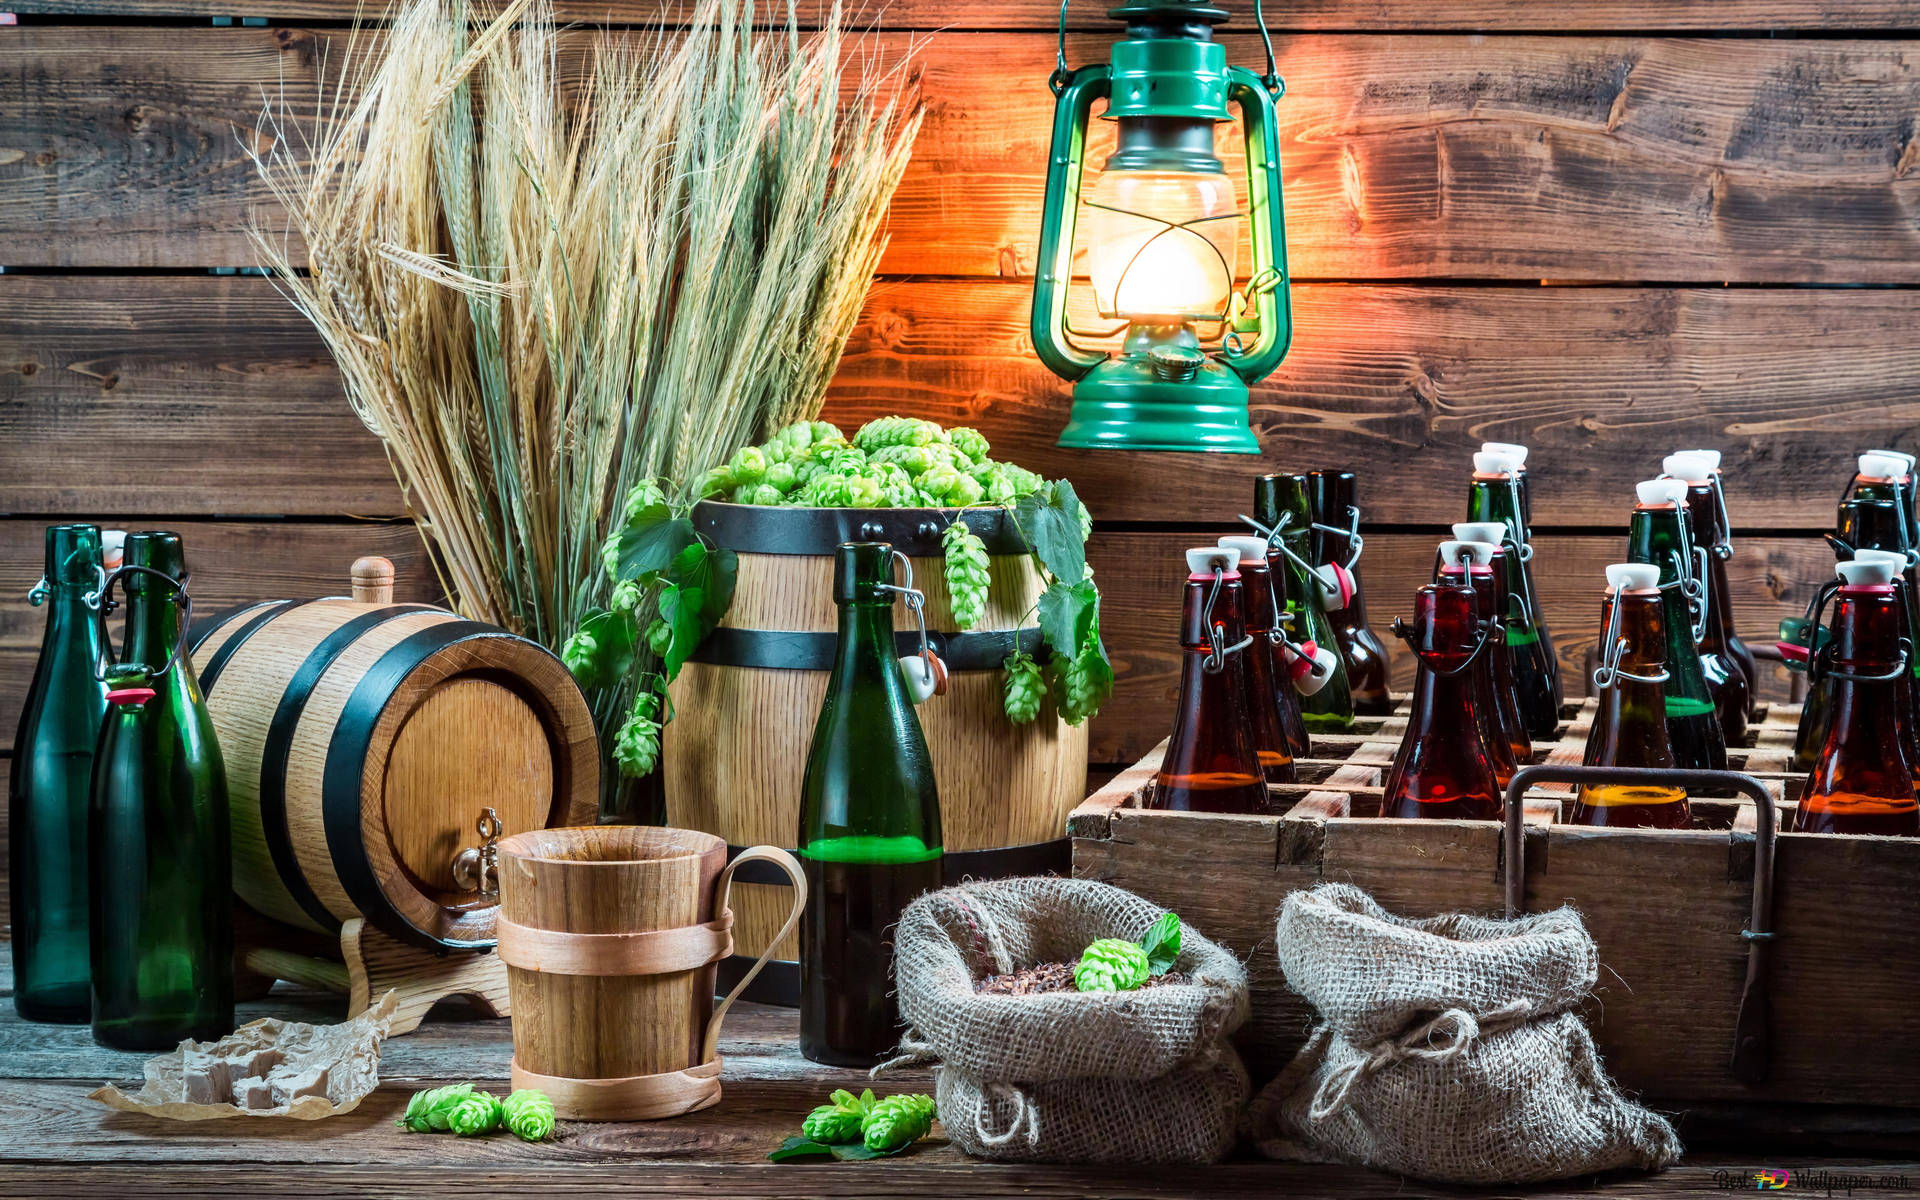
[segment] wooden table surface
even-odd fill
[[[936,1136],[907,1154],[881,1162],[774,1165],[763,1158],[832,1087],[866,1085],[860,1073],[817,1066],[798,1056],[794,1012],[758,1005],[737,1006],[723,1037],[725,1095],[718,1107],[679,1119],[647,1124],[561,1123],[555,1141],[531,1145],[505,1135],[474,1139],[404,1133],[393,1125],[414,1088],[470,1078],[503,1093],[510,1048],[508,1021],[474,1017],[459,1001],[441,1005],[417,1031],[384,1044],[381,1087],[351,1114],[314,1123],[242,1118],[178,1124],[109,1110],[86,1095],[105,1080],[138,1080],[145,1056],[100,1048],[83,1027],[28,1024],[13,1014],[9,947],[0,942],[0,1196],[345,1196],[425,1194],[452,1196],[700,1195],[706,1197],[1051,1196],[1265,1196],[1402,1197],[1435,1194],[1644,1197],[1716,1191],[1716,1174],[1750,1191],[1756,1167],[1786,1167],[1803,1179],[1815,1171],[1906,1176],[1920,1196],[1920,1162],[1701,1154],[1660,1176],[1624,1175],[1531,1189],[1438,1189],[1355,1168],[1267,1163],[1249,1158],[1209,1168],[1099,1170],[994,1164],[968,1159]],[[241,1021],[268,1015],[323,1022],[344,1018],[344,1000],[280,985],[266,1001],[241,1006]],[[902,1072],[880,1090],[932,1090],[927,1072]]]

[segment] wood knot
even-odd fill
[[[33,155],[33,162],[35,166],[46,167],[53,165],[58,159],[58,154],[51,150],[43,150]]]
[[[111,391],[116,387],[119,380],[118,372],[110,372],[100,377],[100,385],[103,391]]]
[[[38,373],[39,367],[36,362],[28,361],[17,364],[17,373],[24,377],[30,377]]]
[[[909,320],[897,310],[887,309],[875,314],[871,322],[872,333],[877,344],[890,349],[896,349],[903,345],[911,326]]]
[[[149,105],[136,105],[127,109],[124,114],[124,122],[129,131],[136,133],[144,132],[152,123],[158,111]]]

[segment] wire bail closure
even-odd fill
[[[1327,533],[1347,537],[1350,551],[1347,561],[1342,565],[1345,570],[1352,571],[1361,557],[1364,541],[1360,532],[1361,512],[1358,505],[1346,505],[1349,524],[1346,528],[1337,527],[1318,522],[1311,523],[1309,528]]]
[[[1591,675],[1595,688],[1604,690],[1612,688],[1622,679],[1649,684],[1666,682],[1672,674],[1663,666],[1659,675],[1643,675],[1627,671],[1620,665],[1629,644],[1621,632],[1621,604],[1618,594],[1609,608],[1608,625],[1602,640],[1602,660]]]
[[[1253,644],[1254,638],[1249,634],[1230,646],[1225,643],[1224,625],[1213,617],[1214,606],[1223,587],[1225,570],[1216,560],[1211,584],[1203,612],[1203,620],[1206,625],[1210,648],[1207,656],[1202,663],[1202,670],[1209,675],[1216,674],[1225,669],[1227,656],[1242,651]]]
[[[105,618],[120,606],[111,597],[113,586],[130,573],[149,575],[161,580],[176,591],[181,601],[181,610],[173,648],[166,663],[157,670],[145,670],[150,683],[184,663],[188,631],[192,622],[193,601],[187,586],[191,572],[178,579],[154,568],[128,564],[118,568],[109,575],[102,571],[103,579],[98,594],[98,605],[94,606],[106,652],[104,661],[119,666],[117,657],[113,651],[110,631],[106,628]],[[92,674],[97,682],[106,682],[106,673],[96,667]]]

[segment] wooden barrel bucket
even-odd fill
[[[693,523],[711,542],[738,552],[738,579],[728,614],[672,685],[673,719],[665,728],[663,761],[668,824],[717,834],[734,847],[765,843],[792,847],[798,839],[802,778],[837,641],[838,616],[831,592],[833,549],[846,540],[886,541],[910,558],[934,648],[950,668],[950,690],[918,707],[940,793],[946,879],[995,878],[1071,869],[1065,817],[1086,794],[1087,730],[1059,720],[1049,699],[1034,724],[1015,726],[1004,714],[1001,664],[1016,645],[1043,659],[1038,628],[1025,626],[1044,587],[1017,530],[1003,509],[968,510],[963,517],[990,550],[992,583],[984,617],[972,632],[957,632],[945,582],[940,535],[956,515],[953,511],[776,508],[703,502],[694,508]],[[788,896],[777,874],[743,869],[735,894],[737,955],[720,976],[729,982],[769,943],[788,910]],[[788,937],[748,998],[798,1004],[797,941]],[[918,652],[918,632],[902,604],[894,612],[901,655]]]
[[[731,879],[741,867],[769,865],[793,879],[787,927],[797,921],[805,900],[806,880],[796,859],[774,847],[753,847],[729,860],[727,843],[712,835],[663,827],[591,826],[533,831],[504,840],[498,846],[501,880],[499,954],[507,969],[512,1011],[512,1087],[540,1089],[553,1101],[558,1117],[582,1120],[649,1120],[675,1116],[709,1107],[721,1097],[718,1034],[734,993],[714,1007],[716,965],[732,952]]]
[[[358,915],[398,940],[426,948],[492,946],[498,894],[456,876],[456,859],[483,848],[477,822],[491,808],[503,834],[591,821],[597,809],[599,762],[591,713],[564,664],[532,641],[429,605],[392,603],[392,565],[381,558],[354,563],[354,596],[245,605],[195,623],[188,641],[221,747],[228,783],[235,891],[255,911],[293,926],[330,934]]]

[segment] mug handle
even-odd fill
[[[768,962],[778,946],[795,927],[808,902],[808,885],[802,866],[794,856],[784,849],[770,845],[759,845],[744,850],[729,863],[717,879],[714,911],[718,914],[729,912],[730,890],[735,870],[743,864],[753,861],[765,861],[773,863],[789,876],[793,886],[794,902],[790,915],[755,962],[713,1012],[706,1029],[701,1058],[702,1063],[714,1061],[723,1018],[734,1002]]]

